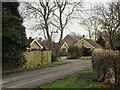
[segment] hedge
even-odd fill
[[[94,78],[99,81],[101,81],[108,84],[112,84],[119,85],[120,83],[120,51],[105,50],[99,49],[95,49],[92,54],[92,61],[94,74]]]
[[[81,53],[81,49],[79,47],[75,46],[70,46],[68,50],[68,58],[75,59],[80,58],[82,54]]]

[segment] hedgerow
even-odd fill
[[[99,81],[101,81],[105,83],[110,84],[119,85],[120,83],[120,51],[105,50],[99,49],[97,49],[93,51],[92,56],[92,61],[94,73],[94,78]]]

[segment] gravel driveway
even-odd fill
[[[2,82],[2,87],[5,88],[34,88],[41,85],[45,84],[49,82],[54,81],[67,75],[70,75],[85,69],[89,67],[91,67],[91,60],[78,60],[74,61],[74,62],[62,65],[60,65],[52,67],[39,69],[30,71],[25,71],[9,75],[5,76],[2,77],[3,81]]]

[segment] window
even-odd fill
[[[66,48],[62,48],[62,52],[67,52],[67,49]]]

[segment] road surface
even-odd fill
[[[63,77],[67,75],[70,75],[85,69],[89,67],[91,67],[91,60],[76,60],[78,61],[74,61],[74,62],[62,65],[60,65],[52,67],[39,69],[30,71],[25,71],[17,73],[11,74],[12,75],[7,75],[2,77],[3,81],[2,82],[2,88],[35,88],[39,86],[47,83],[50,82],[54,81]]]

